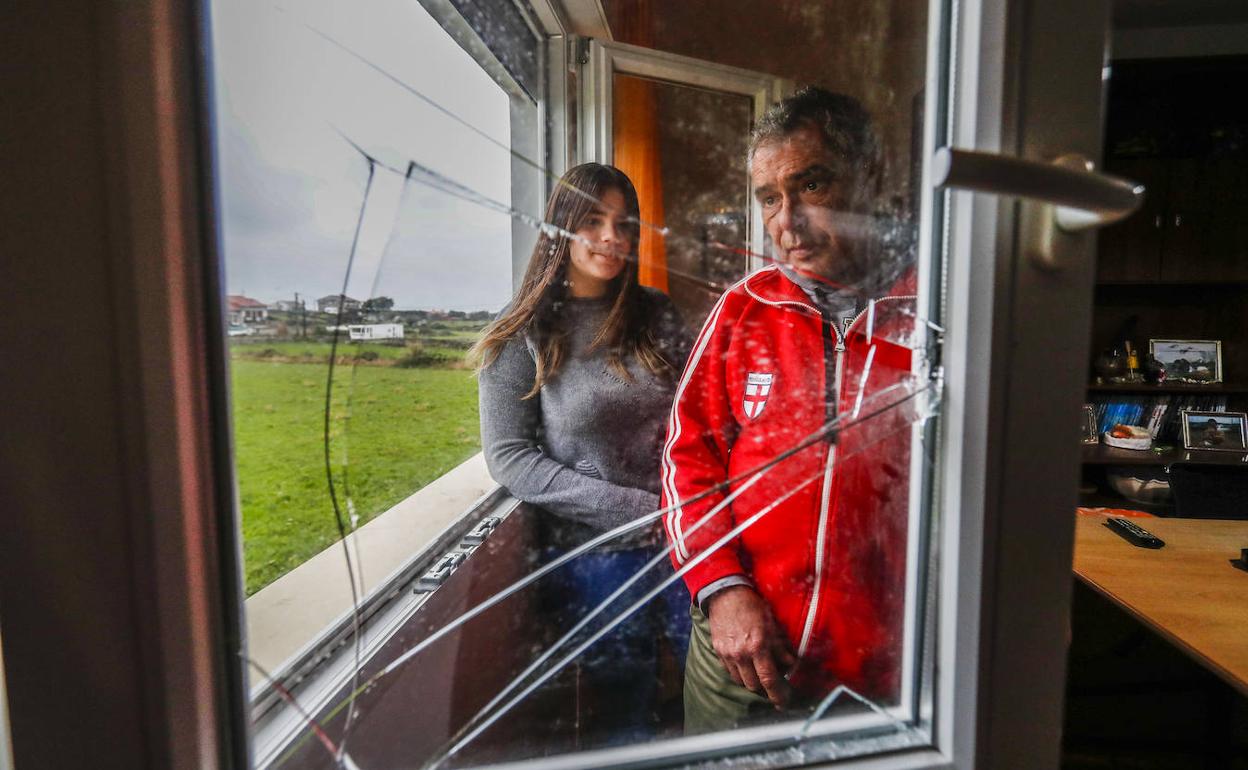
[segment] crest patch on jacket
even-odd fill
[[[773,383],[774,375],[769,373],[761,373],[751,372],[748,373],[743,404],[743,409],[748,418],[754,419],[759,416],[765,407]]]

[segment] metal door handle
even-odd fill
[[[1093,164],[1081,155],[1065,155],[1049,163],[989,153],[963,150],[945,147],[937,150],[933,159],[933,174],[936,187],[970,190],[1038,200],[1056,205],[1055,223],[1062,231],[1075,232],[1114,223],[1132,214],[1143,204],[1145,187],[1132,181],[1093,171]]]
[[[932,162],[934,183],[937,188],[950,188],[984,192],[1034,200],[1048,205],[1023,209],[1021,223],[1026,251],[1033,263],[1046,270],[1061,269],[1058,259],[1062,237],[1122,220],[1137,210],[1144,201],[1145,187],[1134,182],[1094,171],[1092,162],[1079,155],[1065,155],[1049,163],[988,153],[946,148],[937,149]]]

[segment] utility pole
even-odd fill
[[[294,294],[295,306],[301,313],[301,332],[300,337],[306,339],[306,302],[300,300],[299,293],[295,292]]]

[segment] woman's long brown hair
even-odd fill
[[[624,226],[632,245],[623,270],[608,286],[607,297],[614,296],[612,307],[593,341],[590,349],[607,348],[609,365],[626,380],[632,380],[623,361],[631,355],[656,375],[671,375],[674,366],[660,353],[638,280],[636,249],[639,239],[639,208],[636,190],[626,174],[612,166],[589,162],[572,168],[559,179],[548,203],[544,221],[553,228],[542,228],[520,288],[505,313],[487,327],[468,355],[478,363],[478,371],[492,364],[508,341],[527,333],[537,349],[535,385],[525,398],[536,396],[543,384],[558,372],[566,354],[568,332],[561,314],[567,297],[567,265],[570,258],[569,233],[575,233],[609,190],[620,190],[625,202]]]

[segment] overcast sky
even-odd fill
[[[368,182],[368,164],[343,135],[386,163],[403,169],[411,159],[498,201],[510,200],[510,155],[430,107],[311,29],[327,34],[502,143],[509,137],[509,96],[412,0],[371,0],[366,4],[339,0],[213,0],[217,133],[227,289],[269,303],[299,295],[312,298],[341,292],[352,239]],[[400,309],[498,310],[510,296],[510,218],[379,169],[374,177],[348,294],[358,299],[379,295],[392,296]]]

